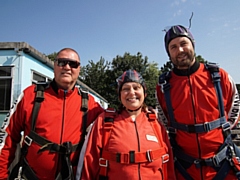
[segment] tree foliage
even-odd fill
[[[46,56],[52,61],[54,61],[55,57],[56,59],[57,53],[55,52],[53,53],[52,53]]]

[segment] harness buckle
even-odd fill
[[[22,173],[22,166],[20,166],[18,172],[17,178],[14,178],[14,180],[25,180],[21,177]]]
[[[195,159],[193,163],[195,164],[196,168],[200,168],[201,167],[200,160],[199,159]]]
[[[224,132],[228,130],[230,130],[230,124],[231,123],[227,122],[221,125]]]
[[[172,127],[168,127],[168,129],[167,127],[168,133],[172,134],[176,134],[177,132],[177,130],[176,129]]]
[[[220,167],[219,163],[217,161],[216,156],[215,154],[212,158],[212,161],[215,167]]]
[[[203,124],[205,132],[207,132],[211,130],[209,124],[209,122],[206,122]]]
[[[108,108],[104,110],[106,111],[104,112],[109,113],[115,113],[116,112],[114,108]]]
[[[147,150],[146,152],[147,158],[149,162],[153,162],[152,155],[152,150]]]
[[[195,159],[193,162],[196,166],[196,167],[200,164],[200,160],[199,159]]]
[[[169,161],[169,154],[164,154],[162,157],[162,163],[165,163]]]
[[[33,140],[28,136],[25,136],[24,141],[25,144],[29,146],[30,146]]]
[[[108,165],[108,160],[107,160],[103,158],[99,158],[99,166],[103,167],[107,167]]]

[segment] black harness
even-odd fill
[[[70,160],[70,156],[72,152],[76,151],[81,149],[84,142],[84,137],[86,133],[87,120],[88,104],[88,92],[83,90],[79,87],[79,93],[82,99],[82,103],[80,111],[83,111],[83,118],[82,116],[83,121],[81,129],[82,130],[81,141],[77,144],[73,144],[69,141],[59,144],[54,143],[43,137],[39,135],[35,132],[35,128],[36,122],[41,104],[44,100],[44,90],[50,85],[47,83],[39,83],[36,85],[35,92],[36,92],[34,104],[32,112],[32,117],[31,130],[29,134],[25,136],[24,140],[24,144],[21,150],[21,154],[20,159],[17,165],[15,166],[10,174],[9,179],[19,179],[23,178],[27,180],[38,180],[38,179],[35,173],[31,168],[25,158],[28,152],[28,149],[33,141],[41,147],[38,152],[39,153],[44,151],[48,151],[52,153],[58,153],[61,155],[60,158],[61,166],[58,174],[57,175],[55,180],[74,180],[75,178],[73,173],[72,164]]]
[[[171,72],[167,72],[162,74],[159,78],[159,85],[160,85],[165,98],[169,119],[168,132],[169,130],[170,141],[173,148],[173,152],[175,157],[175,166],[186,180],[193,180],[193,178],[188,174],[186,170],[193,164],[198,168],[205,166],[211,166],[217,171],[216,175],[213,180],[224,179],[228,173],[230,169],[234,170],[238,179],[240,179],[240,161],[239,159],[240,155],[240,151],[238,147],[233,143],[231,136],[230,125],[227,121],[224,115],[224,105],[222,97],[222,91],[220,82],[221,78],[219,72],[219,67],[213,63],[209,63],[204,65],[205,67],[211,74],[218,100],[220,116],[218,119],[202,124],[198,124],[190,125],[176,122],[174,115],[171,101],[170,90],[171,86],[169,82],[171,76]],[[207,159],[197,159],[186,154],[181,150],[177,143],[175,139],[177,130],[184,131],[190,133],[205,133],[212,130],[218,128],[222,128],[224,139],[223,143],[216,154],[212,157]]]

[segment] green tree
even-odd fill
[[[108,87],[108,83],[107,85],[106,82],[107,77],[105,73],[109,68],[110,63],[103,58],[101,57],[99,61],[95,63],[94,64],[93,60],[90,60],[88,65],[81,67],[80,76],[81,79],[83,83],[84,83],[96,91],[96,92],[104,97],[106,91]]]
[[[196,55],[196,60],[200,62],[201,63],[207,63],[208,61],[201,57],[203,56],[199,55],[197,57]]]
[[[46,56],[51,60],[54,61],[55,57],[56,59],[57,53],[55,52],[53,53],[52,53]]]

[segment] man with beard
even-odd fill
[[[194,48],[195,46],[194,39],[190,31],[182,25],[174,25],[166,32],[165,39],[165,47],[168,55],[173,65],[173,69],[167,73],[163,73],[159,78],[159,83],[156,89],[156,94],[158,102],[160,106],[162,120],[167,119],[167,127],[175,158],[175,166],[177,179],[192,179],[196,180],[225,179],[240,179],[239,149],[233,143],[231,137],[230,129],[236,125],[239,114],[239,96],[235,85],[232,79],[228,73],[213,63],[204,64],[196,61]]]

